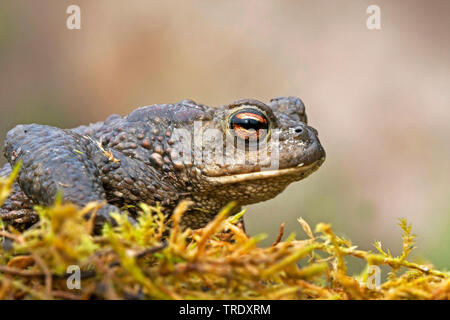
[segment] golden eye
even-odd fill
[[[269,122],[267,118],[263,113],[253,109],[243,109],[233,114],[230,118],[229,125],[236,135],[242,139],[249,140],[251,139],[255,141],[258,139],[260,140],[264,138],[267,134],[269,127]]]

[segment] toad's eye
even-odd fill
[[[252,109],[243,109],[233,114],[230,118],[230,127],[239,138],[247,140],[252,140],[256,141],[257,139],[261,140],[266,136],[269,128],[269,122],[266,116],[262,112]]]

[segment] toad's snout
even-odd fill
[[[304,142],[305,144],[302,156],[300,160],[306,164],[310,164],[318,161],[323,161],[326,155],[324,149],[321,144],[319,139],[317,130],[305,124],[300,124],[294,127],[294,131],[297,139]]]

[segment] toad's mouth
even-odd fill
[[[325,160],[325,156],[318,160],[307,165],[301,163],[294,167],[286,168],[282,169],[270,170],[230,175],[214,177],[210,177],[206,176],[204,178],[212,184],[228,184],[237,183],[245,181],[259,180],[279,177],[292,176],[294,180],[300,180],[306,177],[318,169]]]

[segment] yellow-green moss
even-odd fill
[[[375,252],[358,250],[350,241],[336,236],[330,225],[322,223],[317,225],[314,232],[304,220],[299,219],[299,226],[308,234],[308,239],[298,240],[292,235],[282,242],[282,228],[276,242],[272,246],[264,248],[256,247],[264,235],[249,237],[236,224],[243,212],[233,217],[227,217],[234,204],[230,204],[205,228],[198,230],[181,230],[179,221],[189,204],[183,201],[174,211],[169,222],[158,207],[141,206],[142,212],[135,227],[122,215],[116,215],[117,227],[105,226],[101,236],[91,236],[92,221],[86,221],[83,217],[87,212],[98,210],[100,204],[91,203],[83,208],[57,201],[51,208],[36,207],[41,220],[36,226],[22,233],[10,228],[1,227],[0,236],[9,239],[10,245],[4,244],[0,250],[0,299],[115,299],[128,298],[151,299],[450,299],[450,274],[433,268],[431,264],[419,264],[408,261],[408,256],[414,245],[414,237],[411,233],[411,227],[402,218],[400,225],[403,235],[403,250],[400,256],[395,257],[384,250],[379,242],[375,243]],[[369,270],[371,265],[387,265],[392,269],[389,278],[377,288],[369,288],[366,284],[371,277]],[[81,267],[81,289],[68,290],[66,270],[71,264]],[[349,255],[366,261],[366,266],[358,276],[347,275],[346,259]],[[0,179],[0,204],[6,198],[19,169],[17,167],[9,179]]]

